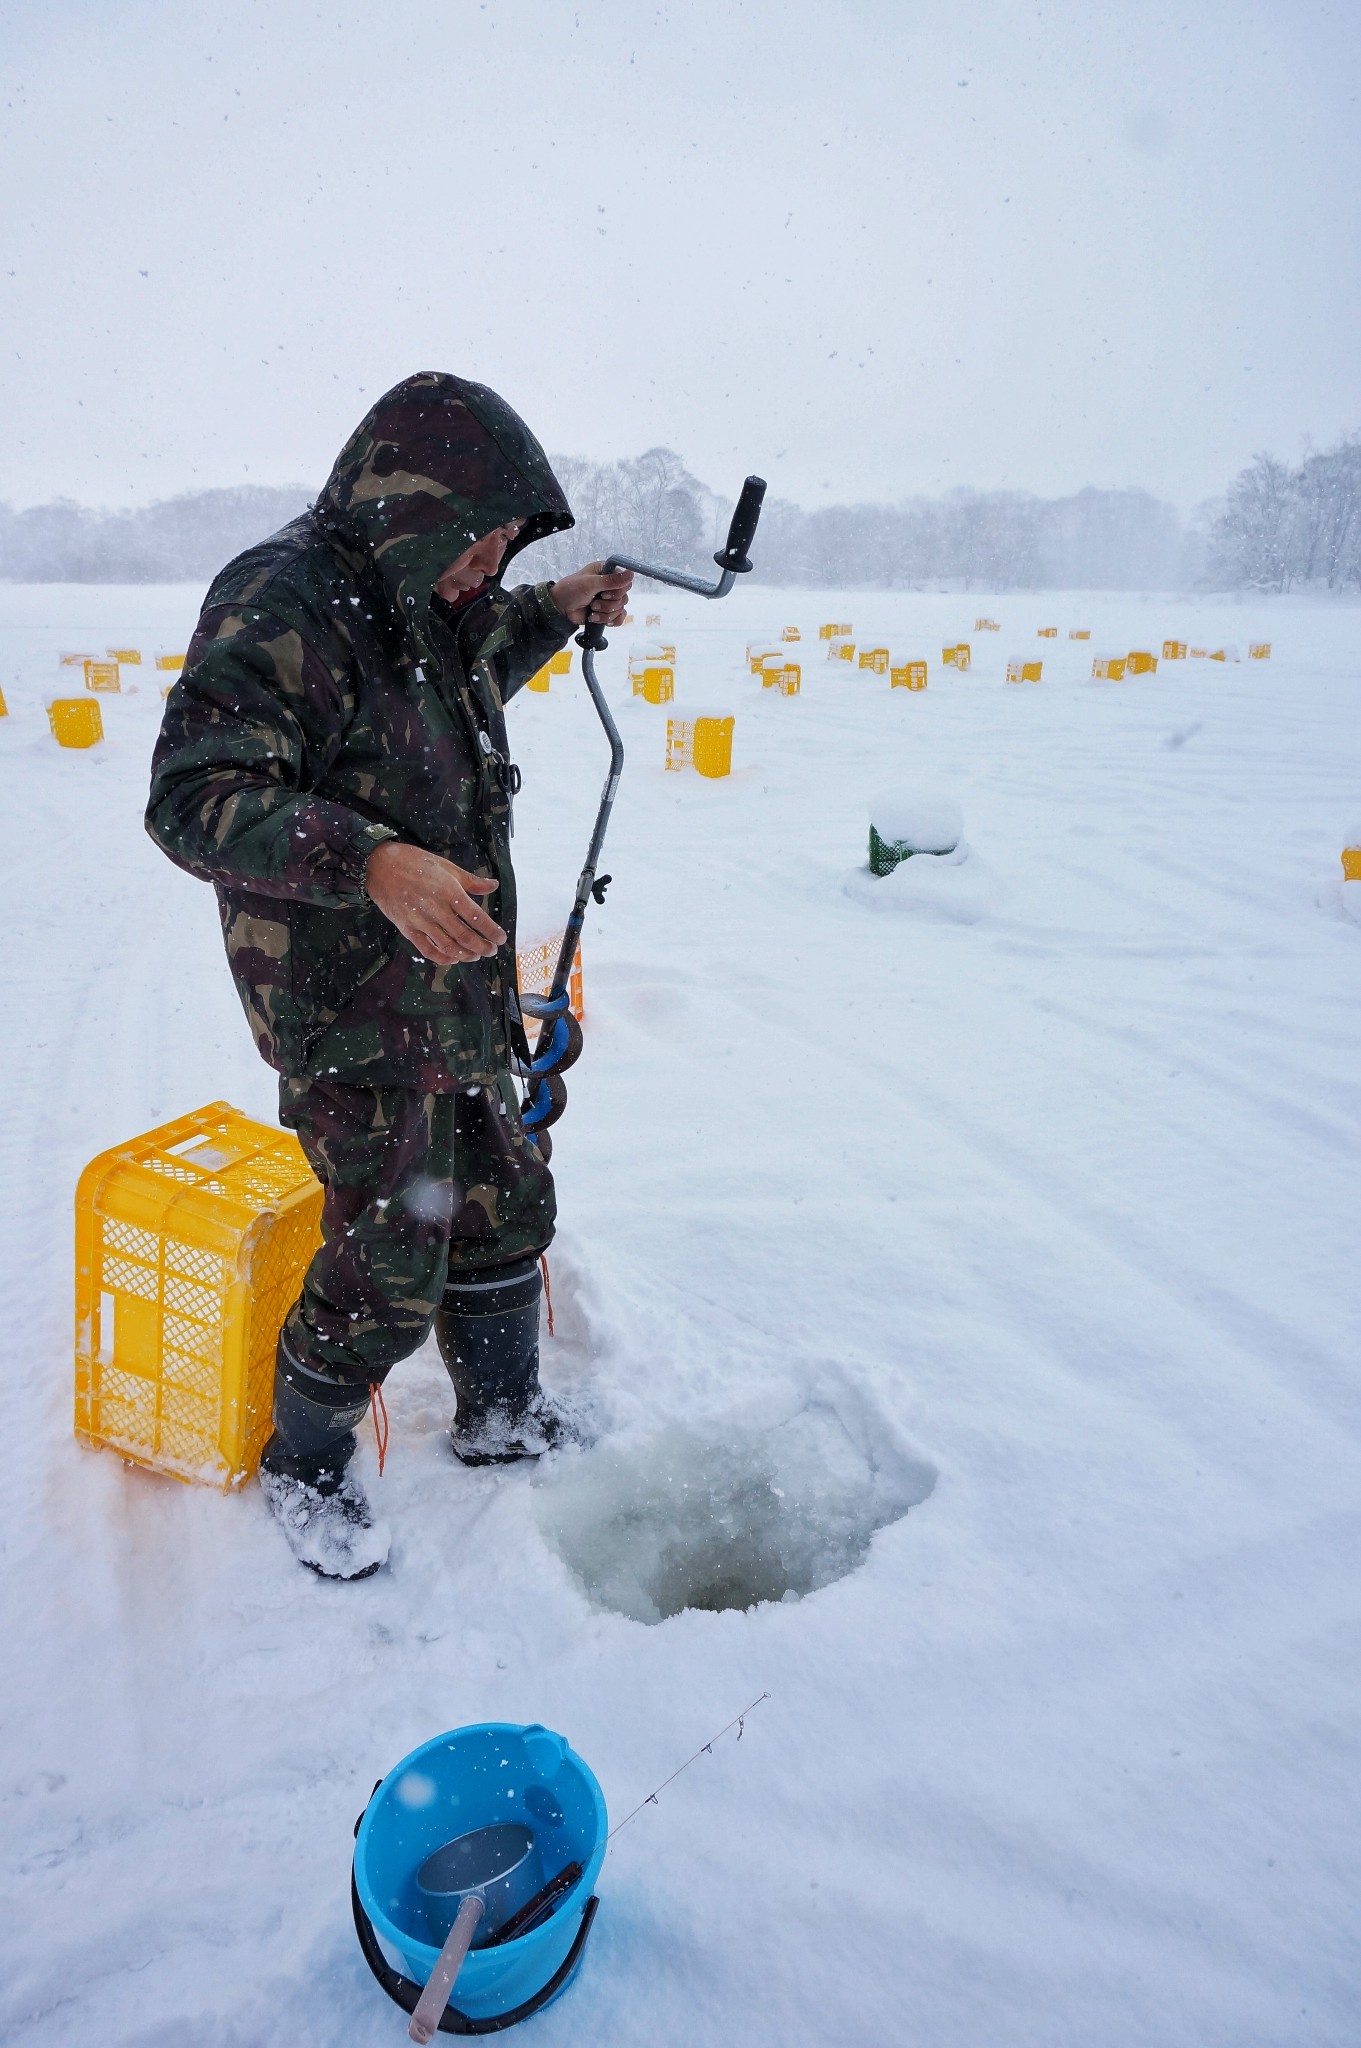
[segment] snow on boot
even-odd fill
[[[539,1305],[543,1287],[537,1259],[531,1257],[511,1265],[450,1279],[434,1323],[438,1344],[457,1396],[456,1414],[450,1433],[454,1453],[469,1466],[540,1457],[561,1442],[584,1440],[565,1409],[541,1388],[538,1378]]]
[[[259,1476],[262,1491],[296,1558],[309,1569],[329,1578],[354,1579],[371,1575],[386,1561],[391,1543],[387,1524],[376,1521],[358,1478],[349,1468],[356,1446],[354,1429],[369,1407],[370,1389],[331,1380],[298,1360],[281,1334],[276,1359],[274,1402],[275,1430],[262,1453]]]

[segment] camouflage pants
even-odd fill
[[[285,1078],[280,1083],[280,1121],[295,1131],[325,1192],[321,1246],[307,1270],[302,1294],[285,1324],[291,1346],[310,1367],[340,1380],[382,1381],[391,1366],[423,1344],[443,1295],[447,1274],[498,1267],[544,1250],[552,1238],[556,1206],[551,1174],[523,1132],[512,1080],[506,1074],[502,1089],[473,1087],[443,1094]]]

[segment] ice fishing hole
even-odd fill
[[[846,1576],[865,1561],[874,1534],[928,1497],[937,1476],[929,1464],[904,1450],[890,1431],[882,1443],[847,1425],[830,1406],[812,1403],[777,1427],[700,1431],[675,1425],[639,1447],[605,1446],[554,1464],[535,1488],[536,1512],[545,1537],[599,1605],[651,1625],[691,1608],[718,1611],[801,1597]]]

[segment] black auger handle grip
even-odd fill
[[[756,530],[767,485],[765,480],[753,475],[746,478],[730,524],[726,545],[713,559],[721,569],[737,574],[750,572],[752,564],[746,555]]]

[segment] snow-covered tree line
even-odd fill
[[[1210,580],[1218,587],[1243,587],[1279,591],[1298,586],[1361,587],[1361,439],[1349,438],[1327,452],[1307,454],[1295,468],[1268,454],[1261,454],[1231,483],[1210,534]]]
[[[1232,482],[1224,499],[1185,525],[1175,509],[1139,489],[1088,489],[1054,500],[1019,491],[956,490],[941,497],[827,506],[810,511],[777,496],[767,497],[755,556],[757,580],[786,586],[975,589],[1245,587],[1278,590],[1311,583],[1336,588],[1361,585],[1361,440],[1352,439],[1325,453],[1307,455],[1295,469],[1262,454]],[[17,512],[0,504],[0,579],[15,581],[205,581],[228,559],[305,509],[308,489],[243,486],[188,494],[137,510],[99,512],[65,500]],[[732,502],[711,492],[670,449],[658,448],[615,463],[555,455],[554,465],[577,515],[577,528],[528,550],[516,565],[515,578],[552,576],[610,549],[701,572],[725,533]]]

